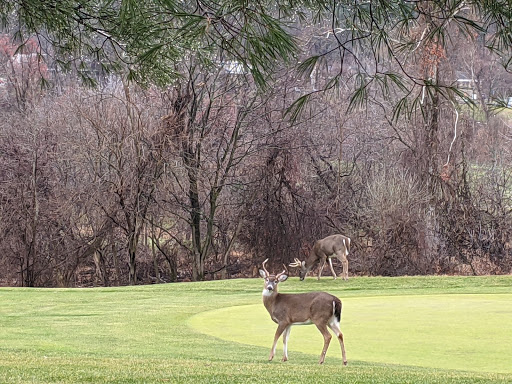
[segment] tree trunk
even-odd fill
[[[229,243],[224,253],[223,261],[223,265],[224,267],[221,273],[221,279],[225,279],[228,277],[227,274],[227,269],[229,261],[229,255],[233,246],[234,243],[242,227],[243,220],[241,219],[240,219],[233,235],[229,242]]]
[[[135,285],[137,282],[136,256],[137,250],[138,240],[138,236],[134,229],[129,235],[128,243],[129,261],[129,285]]]
[[[109,285],[108,275],[106,269],[105,265],[105,261],[103,255],[100,251],[96,250],[93,254],[93,258],[95,265],[96,270],[96,274],[101,283],[104,287],[108,287]]]
[[[438,202],[438,195],[440,190],[439,151],[439,132],[440,102],[439,92],[433,88],[431,98],[426,97],[425,114],[425,139],[424,143],[425,157],[424,179],[426,183],[429,194],[429,198],[427,210],[427,216],[425,219],[426,232],[424,258],[428,265],[433,265],[435,256],[439,247],[438,225],[438,221],[436,209]],[[435,83],[439,84],[439,63],[436,62],[431,70]]]
[[[37,192],[37,181],[38,159],[37,151],[35,151],[32,166],[31,188],[32,190],[32,216],[30,222],[30,227],[28,229],[26,236],[26,249],[23,262],[21,274],[22,276],[22,285],[28,287],[33,287],[35,283],[35,276],[34,265],[36,258],[37,247],[36,246],[39,216],[39,204]]]
[[[112,257],[114,268],[114,283],[117,287],[118,286],[120,285],[120,281],[121,273],[119,263],[118,253],[115,239],[114,228],[112,228],[110,233],[111,249]]]
[[[192,279],[195,281],[204,280],[204,256],[201,243],[201,213],[198,189],[198,175],[197,162],[192,148],[189,145],[185,146],[184,160],[187,167],[189,186],[189,199],[190,207],[192,240],[193,268],[193,274]]]
[[[151,227],[151,238],[150,236],[151,242],[151,248],[152,252],[153,266],[156,283],[160,283],[161,282],[157,259],[155,241],[156,243],[156,237],[154,228],[154,224],[152,222]],[[147,240],[147,232],[145,235]]]

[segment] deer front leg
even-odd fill
[[[269,356],[269,360],[270,362],[273,358],[275,354],[277,342],[279,338],[288,325],[287,324],[279,323],[278,327],[275,334],[274,340],[271,351]]]
[[[330,269],[334,279],[338,278],[337,277],[337,276],[333,268],[332,262],[332,258],[328,258]]]
[[[290,333],[291,329],[291,325],[290,325],[284,330],[283,335],[283,358],[282,360],[283,362],[288,361],[288,353],[287,346]]]
[[[321,258],[319,264],[320,265],[318,275],[318,279],[319,281],[324,267],[325,266],[326,258],[325,256]]]
[[[320,357],[319,364],[323,364],[324,362],[325,356],[332,337],[325,324],[316,324],[317,327],[322,334],[324,338],[324,345],[321,356]]]

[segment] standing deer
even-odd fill
[[[274,322],[278,324],[269,358],[269,362],[273,359],[276,349],[276,345],[279,338],[283,333],[283,357],[282,361],[288,361],[288,355],[287,346],[292,325],[300,325],[315,324],[324,337],[324,346],[320,357],[319,364],[323,363],[332,336],[328,330],[328,326],[335,333],[339,340],[341,346],[343,365],[347,364],[346,354],[344,346],[343,335],[340,329],[340,322],[342,306],[340,299],[326,292],[314,292],[295,294],[280,294],[277,289],[278,283],[287,280],[286,269],[276,275],[269,273],[265,267],[268,258],[263,262],[262,269],[259,270],[260,275],[264,278],[264,288],[262,293],[264,305]]]
[[[335,234],[322,239],[315,242],[308,258],[304,261],[295,258],[294,262],[289,264],[290,267],[300,267],[299,277],[302,282],[307,274],[318,261],[320,264],[318,275],[318,281],[320,278],[326,261],[327,259],[334,279],[338,278],[333,268],[333,267],[331,258],[335,257],[339,259],[343,266],[343,270],[342,274],[344,280],[348,280],[348,261],[347,257],[350,249],[351,238],[339,234]]]

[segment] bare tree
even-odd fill
[[[181,209],[174,214],[178,220],[186,220],[190,233],[190,240],[181,239],[180,243],[186,247],[192,261],[192,277],[195,281],[204,279],[206,274],[212,272],[205,269],[206,262],[220,243],[217,243],[220,213],[228,219],[235,217],[233,209],[241,204],[240,199],[228,197],[243,194],[244,184],[243,178],[234,179],[237,170],[241,168],[253,146],[250,125],[251,115],[258,107],[261,100],[248,84],[239,80],[223,68],[211,75],[205,76],[201,74],[200,67],[192,65],[189,68],[189,78],[187,83],[182,83],[168,93],[168,115],[164,118],[169,130],[174,132],[172,141],[179,154],[179,161],[182,167],[170,168],[171,175],[176,181],[176,188],[170,197],[172,203]],[[223,233],[232,239],[224,243],[225,254],[239,232],[240,220],[236,220]],[[227,203],[234,205],[228,215],[225,209]],[[226,268],[227,258],[223,257],[221,268]]]
[[[109,95],[83,95],[89,98],[88,103],[77,104],[76,109],[87,129],[92,129],[95,136],[94,147],[89,147],[90,151],[88,162],[92,166],[91,176],[100,187],[104,195],[97,195],[98,199],[97,203],[104,213],[125,235],[128,258],[129,276],[130,284],[137,284],[137,256],[139,245],[150,207],[154,202],[154,196],[164,169],[164,163],[162,159],[162,150],[166,137],[161,125],[156,120],[155,115],[150,114],[151,108],[143,107],[143,98],[124,84],[120,92]]]

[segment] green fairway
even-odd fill
[[[327,290],[343,300],[342,328],[345,334],[349,366],[342,367],[339,344],[332,342],[324,366],[317,365],[322,339],[314,326],[294,327],[290,340],[290,361],[281,363],[281,348],[274,362],[268,362],[267,358],[275,327],[261,303],[262,279],[252,279],[113,288],[83,289],[32,289],[0,288],[0,383],[259,383],[263,382],[294,383],[512,383],[511,358],[512,276],[488,277],[441,277],[353,278],[348,281],[324,279],[319,282],[312,278],[300,283],[296,277],[282,284],[281,292]]]
[[[350,351],[350,359],[384,363],[486,372],[512,372],[512,294],[492,295],[455,295],[366,297],[345,299],[342,323],[346,346]],[[196,329],[206,334],[227,340],[270,348],[276,327],[263,306],[257,305],[230,307],[202,313],[192,318],[190,324]],[[315,326],[298,326],[293,328],[289,350],[312,354],[311,363],[315,362],[322,349],[323,339]],[[342,359],[338,343],[334,340],[327,354]],[[231,326],[226,327],[226,319],[230,320]]]

